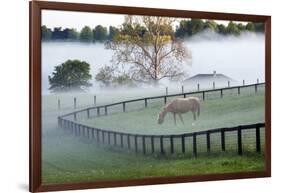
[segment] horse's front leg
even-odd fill
[[[176,124],[176,113],[173,113],[174,121],[175,126]]]
[[[184,125],[184,123],[181,113],[178,113],[178,114],[183,125]]]

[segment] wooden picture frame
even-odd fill
[[[30,154],[30,192],[52,191],[69,190],[97,188],[129,186],[188,182],[235,179],[271,177],[271,17],[263,15],[254,15],[195,11],[176,10],[148,8],[115,6],[87,4],[39,1],[29,1],[30,17],[30,102],[30,144],[29,148]],[[196,175],[192,176],[166,177],[160,177],[145,179],[123,180],[119,180],[99,182],[75,183],[50,185],[42,185],[41,172],[41,149],[42,145],[41,136],[41,27],[41,14],[42,10],[54,10],[103,13],[126,14],[143,15],[176,17],[210,19],[223,20],[261,22],[265,22],[265,111],[265,171],[261,172],[246,172],[219,174]]]

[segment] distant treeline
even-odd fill
[[[211,30],[216,32],[222,35],[233,35],[238,36],[243,32],[249,31],[250,32],[256,32],[263,33],[264,31],[264,23],[257,23],[249,22],[244,24],[242,23],[235,23],[231,21],[226,25],[222,24],[219,24],[212,20],[208,20],[204,21],[200,19],[192,19],[188,20],[181,20],[179,26],[176,27],[175,36],[181,38],[186,37],[190,37],[201,32],[205,30]]]
[[[249,22],[244,24],[242,23],[235,23],[231,21],[226,25],[222,24],[219,24],[212,20],[206,20],[206,21],[199,19],[189,19],[187,20],[181,20],[178,26],[176,26],[176,29],[172,31],[173,36],[177,38],[183,38],[190,37],[206,30],[211,30],[219,34],[224,35],[232,35],[239,36],[243,32],[249,31],[250,32],[257,32],[264,33],[264,23],[255,23]],[[108,28],[101,25],[98,25],[93,29],[88,26],[83,27],[80,32],[73,28],[68,28],[62,29],[62,27],[55,27],[53,30],[44,25],[41,27],[42,33],[42,40],[62,40],[71,41],[94,42],[99,41],[101,42],[107,40],[112,40],[116,34],[120,33],[119,28],[112,26]]]

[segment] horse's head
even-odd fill
[[[166,111],[162,110],[158,115],[158,120],[157,118],[158,124],[162,124],[164,122],[164,118],[166,113]]]

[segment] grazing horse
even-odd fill
[[[187,98],[177,98],[173,100],[164,106],[158,116],[158,124],[162,124],[164,121],[165,116],[167,112],[169,112],[173,113],[174,120],[175,126],[176,124],[176,115],[178,115],[182,123],[184,124],[184,122],[181,114],[184,113],[191,111],[193,114],[193,119],[196,120],[196,111],[197,113],[198,118],[200,114],[200,102],[199,98],[195,97],[189,97]]]

